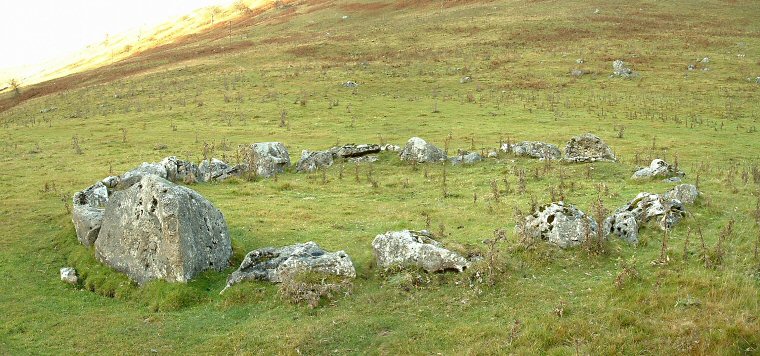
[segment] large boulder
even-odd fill
[[[239,268],[229,276],[225,290],[235,284],[247,280],[264,280],[274,282],[282,282],[284,274],[292,275],[293,273],[310,272],[354,278],[357,274],[350,258],[344,251],[330,252],[325,251],[317,244],[313,242],[308,242],[279,248],[267,247],[249,252],[245,257]]]
[[[685,204],[692,204],[696,201],[700,194],[696,186],[691,184],[681,184],[676,186],[667,192],[663,193],[663,198],[667,201],[673,200],[677,200]]]
[[[419,163],[432,162],[439,162],[447,159],[445,152],[439,148],[418,137],[411,137],[408,141],[400,153],[400,159],[407,161],[414,161]]]
[[[379,153],[381,150],[381,146],[374,144],[349,144],[342,146],[337,146],[330,149],[330,152],[334,154],[334,157],[344,158],[359,157],[366,156],[366,155]]]
[[[642,168],[638,170],[633,174],[632,179],[639,180],[643,180],[657,178],[662,178],[683,177],[685,174],[674,166],[669,164],[661,159],[654,159],[650,164],[650,166]]]
[[[165,169],[167,173],[166,179],[173,182],[182,182],[190,180],[191,181],[199,180],[201,175],[199,168],[194,163],[180,159],[175,156],[170,156],[163,159],[160,163]]]
[[[86,246],[90,246],[94,243],[98,236],[103,218],[105,207],[109,199],[109,193],[107,188],[101,181],[74,195],[72,203],[72,221],[74,225],[79,242]]]
[[[251,149],[254,155],[254,163],[257,175],[261,177],[268,178],[285,171],[291,164],[289,153],[286,147],[281,142],[264,142],[262,143],[255,143],[251,145]]]
[[[579,245],[588,237],[593,235],[597,230],[597,226],[596,222],[574,206],[561,201],[541,206],[531,215],[526,216],[522,227],[527,238],[540,239],[556,245],[562,248],[567,248]],[[520,230],[519,224],[515,229]]]
[[[394,266],[408,267],[413,266],[421,268],[428,272],[455,270],[460,272],[469,266],[469,262],[463,257],[456,253],[444,248],[424,231],[420,232],[405,230],[377,235],[371,244],[379,267],[388,268]]]
[[[530,141],[524,141],[514,144],[503,144],[501,148],[503,152],[511,152],[518,156],[525,156],[540,159],[558,160],[562,158],[561,152],[557,146],[552,144],[542,142]]]
[[[332,152],[326,151],[313,151],[303,150],[300,160],[296,163],[296,172],[312,172],[321,169],[329,167],[333,164],[334,161]]]
[[[222,213],[200,194],[188,188],[177,185],[155,175],[145,175],[137,182],[124,190],[112,192],[105,209],[101,229],[95,244],[96,259],[127,275],[139,284],[155,279],[162,279],[172,282],[185,282],[202,272],[210,269],[220,271],[227,267],[232,251],[228,228]]]
[[[626,241],[634,244],[638,242],[638,230],[651,221],[655,221],[661,230],[670,230],[687,214],[682,202],[676,199],[666,198],[663,195],[640,192],[635,198],[625,205],[619,208],[610,216],[605,219],[604,226],[605,234],[614,234],[620,237]]]
[[[616,157],[611,148],[602,140],[598,137],[590,133],[588,133],[574,137],[567,143],[565,150],[565,160],[571,162],[584,162],[607,161],[616,161]]]

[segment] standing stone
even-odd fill
[[[229,276],[226,286],[222,292],[234,284],[247,280],[265,280],[280,283],[283,275],[291,275],[303,272],[309,272],[353,278],[357,275],[350,257],[344,251],[326,252],[317,244],[313,242],[308,242],[279,248],[267,247],[249,252],[244,259],[239,268]]]
[[[574,206],[560,201],[539,207],[536,212],[531,215],[526,216],[523,227],[526,237],[536,239],[540,239],[556,245],[563,249],[579,245],[589,236],[592,236],[597,230],[597,226],[596,222]],[[515,229],[519,232],[521,226],[517,225]]]
[[[285,171],[291,164],[289,153],[285,146],[279,142],[264,142],[262,143],[254,143],[251,147],[255,157],[254,159],[257,175],[261,177],[268,178]]]
[[[186,282],[205,270],[222,270],[227,267],[232,251],[228,228],[222,213],[200,194],[188,188],[174,184],[155,175],[145,175],[136,183],[124,190],[113,192],[106,207],[101,228],[95,244],[96,259],[127,275],[139,284],[155,279],[163,279],[170,282]]]
[[[469,262],[463,257],[456,253],[442,247],[437,241],[433,240],[427,232],[417,232],[406,230],[377,235],[372,243],[373,251],[379,266],[383,268],[388,268],[397,265],[403,267],[415,266],[423,269],[428,272],[455,270],[461,272],[469,266]]]
[[[419,163],[434,162],[439,162],[447,159],[446,155],[444,151],[433,145],[418,137],[411,137],[408,141],[400,153],[400,159],[407,161],[415,161]]]
[[[571,162],[616,161],[616,157],[611,148],[603,141],[598,137],[590,133],[588,133],[574,137],[567,143],[565,150],[565,160]]]
[[[86,246],[92,245],[97,238],[101,227],[105,205],[108,203],[109,197],[108,189],[101,181],[86,189],[75,194],[72,203],[72,221],[74,225],[79,242]]]
[[[330,167],[334,162],[332,153],[328,151],[313,151],[303,150],[302,153],[301,159],[297,162],[296,167],[296,172],[313,172],[319,169]]]

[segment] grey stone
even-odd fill
[[[360,85],[359,84],[353,81],[347,81],[342,84],[342,85],[347,88],[356,88]]]
[[[619,208],[609,217],[605,221],[605,233],[612,233],[617,235],[631,243],[638,243],[638,230],[646,225],[648,222],[655,221],[661,230],[668,230],[673,228],[686,214],[683,204],[679,200],[673,199],[667,199],[660,195],[645,192],[641,192],[631,201],[625,205]],[[633,233],[634,226],[630,220],[635,220],[635,226],[636,234]],[[621,225],[619,224],[626,224],[625,228],[618,229]]]
[[[120,177],[120,181],[133,181],[133,178],[138,177],[145,175],[155,175],[165,179],[167,178],[167,173],[166,169],[162,164],[158,163],[151,163],[143,162],[141,165],[125,173]]]
[[[121,179],[117,176],[111,176],[104,178],[101,182],[106,188],[111,189],[116,188],[120,180]]]
[[[393,266],[408,267],[416,266],[428,272],[435,272],[451,270],[462,271],[469,266],[469,262],[463,257],[456,253],[444,248],[427,233],[404,230],[377,235],[372,243],[373,251],[378,264],[381,268],[388,268]]]
[[[77,284],[78,282],[78,277],[75,269],[70,267],[64,267],[60,269],[60,277],[61,281],[71,284]]]
[[[651,162],[649,167],[645,167],[638,170],[633,174],[632,179],[637,180],[643,180],[656,178],[660,178],[683,177],[685,174],[674,166],[669,164],[661,159],[656,159]]]
[[[502,144],[502,151],[510,152],[518,156],[525,156],[540,159],[560,160],[562,156],[561,152],[557,146],[549,143],[530,141],[525,141],[513,144]]]
[[[369,156],[356,157],[352,157],[347,159],[349,162],[358,164],[365,163],[373,163],[378,161],[379,160],[378,156],[372,155],[367,155]]]
[[[495,151],[489,151],[487,155],[488,158],[498,158],[498,153]]]
[[[343,146],[330,148],[330,152],[334,154],[335,157],[345,158],[358,157],[366,156],[366,155],[379,153],[381,150],[381,146],[374,144],[362,144],[358,145],[354,144],[348,144]]]
[[[607,234],[614,234],[618,236],[629,243],[634,244],[638,243],[638,232],[639,228],[636,214],[627,210],[623,210],[605,219],[604,228]]]
[[[205,270],[222,270],[227,267],[232,251],[228,228],[222,213],[200,194],[188,188],[177,185],[155,175],[144,175],[139,181],[124,190],[113,192],[105,209],[102,226],[95,244],[95,255],[98,260],[127,275],[139,284],[155,279],[163,279],[170,282],[186,282]]]
[[[297,162],[296,167],[296,172],[313,172],[319,169],[330,167],[333,163],[333,154],[328,151],[313,151],[303,150],[302,152],[301,159]]]
[[[105,207],[109,200],[109,193],[107,188],[101,181],[75,194],[72,200],[72,219],[79,242],[86,246],[92,245],[97,239],[101,226]]]
[[[198,167],[198,173],[196,177],[198,181],[205,182],[218,181],[222,181],[232,176],[239,174],[239,168],[233,167],[218,159],[214,158],[210,160],[203,160]]]
[[[576,59],[576,63],[579,64],[583,64],[585,62],[584,59],[578,58],[580,59]]]
[[[470,153],[463,152],[459,155],[448,158],[453,165],[466,164],[473,164],[478,162],[482,160],[482,156],[478,153],[474,152]]]
[[[183,182],[187,180],[198,180],[201,174],[198,166],[191,162],[179,159],[175,156],[170,156],[163,159],[160,163],[166,170],[167,174],[166,179],[173,182]]]
[[[418,137],[411,137],[408,141],[400,153],[400,159],[407,161],[415,161],[419,163],[434,162],[439,162],[445,160],[447,157],[443,150],[433,145]]]
[[[460,84],[468,83],[472,81],[472,78],[468,76],[465,76],[460,79]]]
[[[616,161],[616,156],[610,147],[602,140],[598,137],[590,133],[588,133],[574,137],[568,142],[565,148],[565,160],[571,162]]]
[[[621,60],[615,60],[612,65],[613,67],[613,76],[617,76],[627,78],[631,77],[634,73],[633,72],[630,68],[626,67],[624,62]]]
[[[272,177],[276,174],[283,173],[291,164],[289,153],[286,147],[281,142],[265,142],[261,143],[254,143],[251,148],[255,155],[255,159],[254,159],[256,171],[258,176],[266,178]]]
[[[354,278],[356,275],[354,266],[350,258],[344,251],[330,252],[325,251],[317,244],[313,242],[308,242],[279,248],[267,247],[249,252],[245,257],[239,268],[228,277],[227,284],[222,292],[233,285],[246,280],[264,280],[274,282],[281,282],[283,274],[306,272],[310,272]]]
[[[662,182],[667,183],[677,183],[682,181],[682,179],[683,178],[675,176],[677,177],[673,177],[667,178],[662,180]]]
[[[563,248],[570,248],[581,244],[588,236],[592,236],[597,230],[597,226],[596,222],[574,206],[560,201],[548,204],[540,207],[531,215],[525,216],[524,227],[524,231],[527,237],[535,239],[540,239]],[[521,228],[517,225],[516,229]]]
[[[662,195],[665,200],[677,200],[685,204],[692,204],[696,201],[700,194],[696,186],[691,184],[681,184],[676,186],[667,192]]]
[[[401,147],[397,145],[389,144],[385,144],[387,145],[381,145],[380,147],[381,151],[390,151],[397,152],[401,150]]]
[[[706,64],[710,62],[710,61],[709,57],[705,57],[701,60],[701,64],[702,63]]]
[[[586,72],[582,70],[578,69],[573,69],[572,71],[571,69],[570,75],[574,77],[582,77]]]

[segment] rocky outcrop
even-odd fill
[[[684,204],[691,204],[695,203],[698,198],[700,194],[696,186],[691,184],[680,184],[668,191],[663,194],[663,198],[667,201],[672,200],[677,200]]]
[[[469,262],[463,257],[456,253],[443,248],[438,242],[432,239],[428,233],[405,230],[377,235],[372,243],[373,251],[378,265],[383,268],[388,268],[393,266],[408,267],[412,266],[421,268],[428,272],[435,272],[451,270],[462,271],[469,266]]]
[[[255,143],[250,146],[255,158],[253,160],[257,175],[261,177],[268,178],[284,172],[291,164],[289,153],[286,147],[281,142],[265,142],[261,143]]]
[[[606,234],[614,234],[620,237],[626,241],[634,244],[638,242],[639,230],[647,223],[654,220],[662,230],[671,229],[687,214],[681,201],[674,199],[666,198],[660,195],[643,192],[637,195],[634,199],[627,204],[619,208],[610,216],[605,219],[604,228]]]
[[[313,242],[308,242],[279,248],[267,247],[249,252],[245,257],[239,268],[229,276],[225,290],[235,284],[247,280],[264,280],[274,282],[281,282],[284,275],[305,272],[310,272],[354,278],[357,274],[350,258],[344,251],[330,252],[325,251],[317,244]]]
[[[540,159],[558,160],[562,158],[562,153],[556,145],[542,142],[530,141],[525,141],[514,144],[502,144],[501,150],[505,152],[510,152],[518,156],[525,156]]]
[[[587,133],[582,135],[574,137],[567,143],[565,150],[565,160],[571,162],[585,162],[608,161],[616,161],[616,157],[611,148],[598,137],[590,133]]]
[[[332,153],[328,151],[313,151],[303,150],[300,160],[296,163],[296,172],[313,172],[319,169],[329,168],[334,162]]]
[[[334,147],[329,150],[336,158],[344,158],[360,157],[372,154],[377,154],[382,150],[380,146],[375,144],[362,144],[358,145],[354,144],[348,144],[343,146],[338,147]]]
[[[227,267],[232,250],[228,229],[222,213],[203,197],[191,189],[174,184],[158,176],[149,174],[143,176],[135,183],[123,190],[113,192],[105,209],[99,234],[95,242],[96,259],[127,275],[139,284],[155,279],[162,279],[172,282],[186,282],[205,270],[221,270]]]
[[[663,178],[682,177],[686,175],[683,172],[678,170],[675,166],[669,164],[661,159],[656,159],[651,162],[650,167],[645,167],[638,170],[633,174],[632,179],[639,180],[643,180],[657,178]]]
[[[526,217],[522,226],[518,225],[516,229],[519,234],[524,233],[526,238],[540,239],[556,245],[562,248],[567,248],[579,245],[598,230],[596,222],[574,206],[561,201],[539,207],[533,214]]]
[[[101,182],[97,183],[74,195],[72,203],[72,221],[74,225],[79,242],[86,246],[92,245],[97,238],[101,227],[105,206],[108,202],[109,198],[108,188]]]
[[[447,159],[446,155],[443,150],[433,145],[418,137],[411,137],[408,141],[400,153],[400,159],[407,161],[414,161],[419,163],[434,162],[439,162]]]

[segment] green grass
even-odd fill
[[[301,5],[285,20],[283,8],[261,15],[259,23],[235,27],[231,41],[255,43],[246,50],[184,61],[132,59],[129,65],[147,70],[142,74],[37,98],[0,114],[0,233],[0,311],[0,353],[40,353],[286,353],[461,354],[465,353],[618,354],[668,353],[753,354],[760,352],[760,270],[753,255],[758,232],[752,217],[758,184],[741,176],[759,163],[760,137],[757,132],[760,86],[745,79],[760,75],[760,12],[753,1],[640,2],[494,2],[383,8],[375,11],[356,10],[342,1],[328,6]],[[547,173],[543,162],[503,155],[471,166],[447,167],[448,198],[443,196],[441,165],[409,166],[387,152],[371,167],[377,189],[367,180],[369,166],[361,165],[357,182],[353,164],[331,167],[325,175],[287,173],[274,179],[192,185],[225,214],[235,249],[231,268],[222,273],[206,273],[186,285],[157,281],[140,288],[118,273],[95,262],[92,250],[78,244],[65,204],[73,193],[104,177],[172,154],[199,162],[206,143],[213,144],[213,155],[234,164],[236,145],[265,141],[283,141],[296,161],[302,149],[317,150],[344,143],[387,142],[401,145],[414,135],[440,146],[451,135],[450,150],[495,148],[500,141],[541,140],[562,146],[571,136],[591,131],[604,139],[620,157],[620,163],[595,163],[591,179],[586,178],[587,165],[552,164]],[[612,239],[608,256],[589,255],[583,249],[559,250],[549,245],[522,248],[513,232],[515,207],[527,212],[532,195],[539,204],[547,202],[564,170],[566,201],[589,213],[603,183],[610,192],[602,197],[608,210],[624,204],[641,191],[665,192],[668,183],[630,181],[637,153],[643,165],[653,158],[675,159],[704,194],[671,236],[668,265],[658,266],[661,232],[652,226],[643,229],[637,248]],[[314,309],[285,302],[273,284],[244,282],[219,295],[228,275],[248,251],[265,246],[278,246],[311,240],[330,250],[345,250],[355,263],[358,275],[351,295]],[[473,273],[435,275],[429,283],[412,288],[398,278],[387,279],[374,267],[370,243],[377,234],[392,230],[425,228],[425,214],[429,214],[433,231],[444,230],[443,242],[461,249],[487,250],[483,243],[497,228],[507,229],[510,240],[499,247],[499,275],[494,284],[471,282]],[[699,241],[692,233],[688,260],[682,254],[687,228],[701,228],[710,249],[729,219],[736,219],[734,234],[726,240],[724,264],[708,269],[699,261]],[[230,38],[201,37],[165,52],[227,46]],[[642,77],[630,80],[609,77],[614,58],[628,62]],[[75,288],[58,281],[58,269],[75,266],[83,280]],[[631,261],[641,276],[615,287],[622,261]],[[491,181],[507,177],[513,191],[491,200]],[[515,170],[526,169],[527,194],[518,195]],[[709,71],[685,71],[688,64],[710,56]],[[575,80],[567,73],[576,66],[592,73]],[[355,91],[340,85],[349,79],[361,84]],[[287,111],[287,128],[278,127],[282,110]],[[72,137],[77,136],[83,155],[72,149]],[[616,137],[620,125],[626,126],[623,138]],[[467,74],[474,82],[458,83]]]

